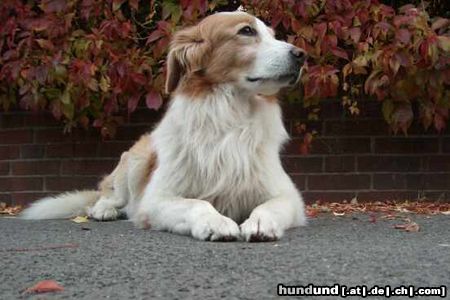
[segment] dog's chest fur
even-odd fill
[[[271,161],[277,154],[280,146],[287,136],[282,124],[278,105],[274,103],[265,103],[266,100],[254,98],[238,98],[235,94],[222,91],[219,97],[211,96],[205,99],[185,99],[181,96],[176,96],[167,114],[154,133],[154,138],[161,170],[169,182],[169,187],[177,196],[207,200],[220,212],[239,222],[244,220],[254,207],[273,196],[267,188],[267,181],[270,176]]]

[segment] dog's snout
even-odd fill
[[[303,63],[305,61],[306,57],[306,53],[301,49],[296,47],[292,47],[289,52],[290,52],[291,56],[295,59],[301,63]]]

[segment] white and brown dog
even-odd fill
[[[175,34],[168,57],[167,92],[173,94],[170,105],[163,119],[152,132],[144,136],[128,151],[123,154],[116,169],[100,183],[98,191],[73,192],[42,199],[23,212],[22,218],[29,219],[67,218],[85,213],[97,220],[115,220],[121,210],[139,227],[168,231],[195,237],[200,240],[223,241],[234,240],[241,237],[247,241],[271,241],[280,238],[286,229],[305,224],[304,204],[301,195],[282,167],[279,152],[288,135],[283,125],[280,107],[273,95],[282,88],[295,84],[300,76],[305,58],[304,52],[290,44],[275,39],[273,30],[253,16],[243,12],[216,13],[206,18],[197,25],[180,31]]]

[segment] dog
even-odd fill
[[[303,197],[282,167],[279,153],[288,136],[283,124],[280,106],[274,96],[283,88],[294,85],[298,82],[305,65],[306,54],[303,50],[274,37],[274,31],[257,18],[245,12],[221,12],[207,17],[197,24],[174,33],[167,60],[166,90],[172,98],[164,117],[151,133],[145,135],[127,151],[123,153],[117,166],[100,184],[97,191],[80,191],[45,198],[33,204],[22,213],[23,219],[45,219],[66,218],[86,214],[94,219],[104,221],[116,219],[124,211],[137,227],[167,231],[209,241],[231,241],[240,239],[252,242],[278,240],[286,229],[306,224]]]

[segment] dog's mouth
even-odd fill
[[[246,77],[246,80],[253,83],[258,82],[265,82],[269,81],[281,83],[286,83],[290,85],[294,85],[298,80],[301,73],[301,69],[300,67],[298,71],[284,73],[282,74],[269,77],[252,77],[250,76]]]

